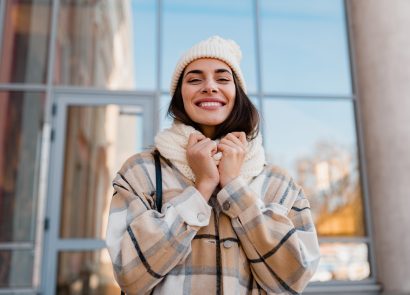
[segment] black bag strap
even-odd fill
[[[162,204],[162,175],[160,159],[160,154],[158,150],[155,150],[153,154],[154,156],[155,164],[156,184],[156,207],[158,212],[161,212]],[[121,295],[125,295],[125,294],[121,289]]]
[[[155,150],[154,153],[155,166],[156,176],[156,207],[158,212],[161,212],[162,204],[162,175],[160,159],[160,154],[158,150]]]

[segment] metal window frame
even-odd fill
[[[65,93],[88,95],[100,94],[98,95],[135,96],[153,97],[153,129],[155,134],[159,129],[159,108],[161,96],[169,93],[162,91],[161,82],[163,40],[162,36],[163,14],[163,0],[156,0],[156,56],[157,60],[156,75],[156,89],[147,92],[141,91],[126,91],[53,85],[55,58],[55,48],[60,0],[51,0],[52,10],[51,8],[50,35],[48,49],[47,77],[46,84],[0,83],[0,91],[41,91],[46,93],[45,119],[43,128],[42,139],[43,145],[41,155],[39,193],[37,215],[37,225],[35,255],[37,259],[34,266],[33,288],[27,289],[0,289],[0,294],[12,291],[32,293],[44,291],[49,287],[41,283],[44,279],[46,266],[42,261],[46,255],[42,255],[46,249],[42,243],[44,237],[43,226],[46,211],[47,193],[51,168],[51,133],[53,121],[52,114],[52,109],[58,95]],[[309,285],[304,293],[330,293],[350,290],[363,291],[380,290],[376,284],[376,270],[372,224],[367,176],[365,172],[366,163],[361,119],[359,94],[356,87],[356,71],[353,50],[353,41],[349,33],[349,19],[346,0],[342,0],[345,19],[345,32],[347,40],[350,66],[350,73],[352,92],[351,96],[298,94],[294,93],[265,93],[263,89],[262,74],[261,45],[260,0],[251,0],[253,5],[254,30],[257,88],[255,93],[250,94],[258,99],[259,109],[263,109],[266,99],[283,98],[306,99],[314,98],[319,99],[341,99],[352,100],[354,109],[357,141],[360,167],[359,171],[362,185],[366,227],[366,237],[353,237],[319,238],[320,242],[366,242],[369,248],[369,261],[371,269],[371,276],[366,281],[352,282],[341,282],[337,281],[323,282],[316,282]],[[4,25],[5,1],[0,1],[0,55],[2,47]],[[2,245],[0,249],[16,249],[30,247],[25,244],[8,243]],[[60,249],[73,249],[80,250],[73,241],[67,240],[66,246],[59,245]],[[94,249],[103,245],[102,243],[85,239],[86,244]],[[261,125],[261,133],[265,132]],[[89,248],[80,248],[86,250]]]

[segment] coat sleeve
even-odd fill
[[[199,228],[208,224],[211,212],[211,208],[206,202],[198,191],[193,187],[188,187],[178,195],[162,206],[162,212],[158,212],[150,207],[153,201],[150,195],[141,191],[137,181],[131,181],[137,176],[131,171],[119,172],[113,182],[114,192],[111,203],[106,238],[106,243],[112,262],[115,277],[122,290],[127,294],[146,294],[156,286],[170,270],[183,261],[191,251],[191,242]],[[147,182],[146,178],[139,183]]]
[[[308,200],[304,196],[303,191],[293,183],[292,178],[281,178],[279,188],[275,189],[275,196],[264,196],[264,199],[270,199],[270,202],[263,202],[260,197],[247,184],[242,178],[238,177],[222,189],[217,195],[218,201],[224,213],[231,218],[231,222],[251,266],[251,270],[255,278],[262,288],[269,293],[280,294],[298,294],[303,291],[316,269],[320,258],[318,240],[311,214]]]

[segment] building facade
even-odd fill
[[[322,257],[319,269],[306,290],[306,294],[377,294],[383,286],[392,291],[410,291],[404,277],[391,272],[396,267],[405,274],[410,257],[391,240],[398,230],[387,233],[398,222],[408,220],[407,213],[394,206],[408,204],[403,178],[409,166],[409,129],[409,104],[395,88],[399,82],[393,77],[404,77],[408,70],[397,73],[392,70],[390,81],[374,63],[379,54],[369,44],[378,46],[392,55],[398,53],[380,41],[390,37],[410,48],[400,33],[393,34],[396,24],[378,17],[384,9],[398,15],[401,26],[410,23],[403,0],[387,6],[381,2],[329,0],[290,1],[252,0],[197,1],[175,0],[4,0],[0,2],[0,294],[119,294],[104,241],[112,190],[111,181],[124,160],[133,154],[150,147],[157,131],[170,126],[171,120],[165,116],[169,100],[168,89],[173,68],[182,52],[195,43],[212,35],[233,39],[240,45],[243,53],[242,69],[248,86],[249,95],[261,114],[261,129],[268,161],[286,169],[304,189],[309,198],[320,242]],[[397,171],[385,179],[373,170],[386,169],[386,161],[395,163],[400,155]],[[391,119],[389,132],[379,132],[384,126],[374,118],[387,110],[392,112],[384,116]],[[410,55],[399,50],[401,58],[393,65],[410,64]],[[402,108],[386,103],[388,93],[404,104]],[[391,147],[384,141],[396,139],[399,134],[404,140]],[[395,192],[396,200],[384,201],[391,188]],[[379,216],[389,216],[387,223],[380,221]],[[386,57],[383,66],[393,68]],[[368,23],[378,23],[378,32]],[[381,95],[385,82],[390,87]],[[380,88],[372,88],[371,81],[375,81]],[[410,244],[403,236],[404,245]]]

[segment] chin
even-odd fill
[[[226,119],[224,120],[205,120],[207,121],[201,120],[195,121],[198,125],[211,126],[215,127],[223,123]]]

